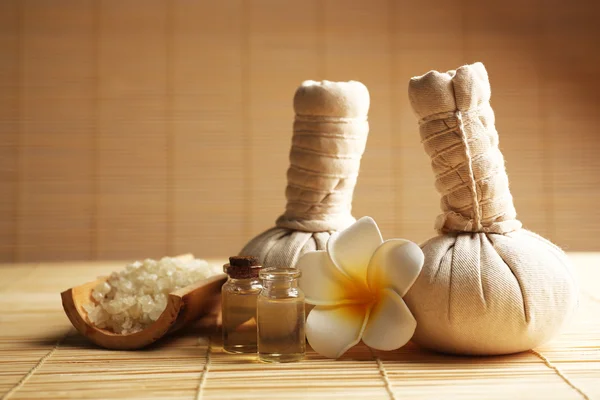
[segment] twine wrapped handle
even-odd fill
[[[412,108],[419,119],[421,140],[426,152],[430,156],[436,188],[441,195],[441,206],[443,213],[437,218],[435,227],[440,233],[453,232],[483,232],[504,234],[521,228],[521,223],[517,220],[504,163],[504,158],[498,147],[498,134],[495,128],[494,113],[490,105],[491,90],[486,69],[480,62],[443,73],[432,71],[420,77],[412,78],[409,84],[409,97]]]
[[[370,102],[367,88],[360,82],[305,81],[297,90],[294,97],[294,105],[295,117],[289,167],[287,174],[286,196],[287,200],[286,211],[276,222],[277,227],[298,231],[315,232],[334,231],[344,229],[355,221],[351,214],[353,192],[357,179],[362,155],[365,149],[369,128],[367,117]]]

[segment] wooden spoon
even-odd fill
[[[141,348],[156,341],[168,333],[174,332],[189,323],[208,313],[218,304],[221,286],[226,280],[226,274],[219,274],[180,289],[169,294],[166,308],[155,322],[141,331],[129,334],[118,334],[111,331],[94,326],[89,320],[83,305],[92,303],[92,289],[101,282],[106,281],[108,277],[100,278],[95,281],[71,288],[61,293],[62,303],[66,314],[73,325],[80,333],[97,345],[110,349],[128,350]]]

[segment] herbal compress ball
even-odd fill
[[[286,206],[285,213],[277,219],[276,226],[257,236],[246,245],[240,254],[258,257],[264,267],[294,266],[301,254],[313,250],[323,250],[332,232],[344,229],[356,221],[351,214],[353,192],[358,177],[361,157],[365,149],[369,128],[367,117],[370,101],[368,89],[360,82],[305,81],[296,91],[294,98],[295,116],[289,167],[287,171]]]
[[[421,246],[425,255],[423,271],[404,299],[418,321],[414,341],[426,347],[448,353],[489,355],[512,353],[530,349],[545,342],[555,335],[573,312],[578,301],[576,280],[567,256],[551,242],[525,229],[517,218],[505,170],[503,156],[498,147],[498,135],[490,102],[491,92],[487,72],[483,64],[478,63],[443,73],[433,71],[410,80],[409,95],[411,105],[418,118],[422,143],[431,160],[436,188],[441,195],[442,212],[435,225],[440,235],[429,240]]]

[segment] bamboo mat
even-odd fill
[[[443,71],[477,61],[484,62],[489,72],[500,143],[510,178],[510,188],[520,220],[531,230],[567,249],[599,251],[600,143],[597,139],[600,120],[600,51],[600,0],[519,0],[285,0],[0,0],[0,261],[5,262],[86,259],[124,259],[193,252],[210,258],[239,251],[249,238],[269,228],[284,209],[286,177],[292,132],[294,90],[304,79],[359,80],[370,89],[369,140],[363,157],[352,207],[355,216],[372,215],[387,238],[406,237],[419,243],[433,236],[432,225],[440,207],[428,156],[424,152],[407,92],[408,79],[434,69]]]
[[[304,362],[279,365],[261,364],[251,356],[223,354],[214,316],[206,317],[196,326],[144,351],[133,352],[104,350],[91,345],[73,330],[62,309],[58,292],[122,267],[123,263],[76,263],[0,265],[0,396],[4,399],[115,399],[123,398],[156,399],[259,399],[268,398],[295,399],[310,398],[411,399],[496,398],[567,399],[600,398],[600,268],[600,253],[573,253],[572,257],[581,278],[582,299],[579,313],[563,334],[550,343],[533,351],[509,356],[481,358],[447,356],[424,351],[412,344],[393,352],[372,351],[362,345],[357,346],[339,360],[324,359],[310,350]]]

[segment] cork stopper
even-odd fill
[[[233,256],[229,258],[229,263],[225,264],[223,268],[224,272],[227,273],[230,278],[237,279],[245,279],[258,278],[259,272],[262,267],[258,258],[251,256]]]

